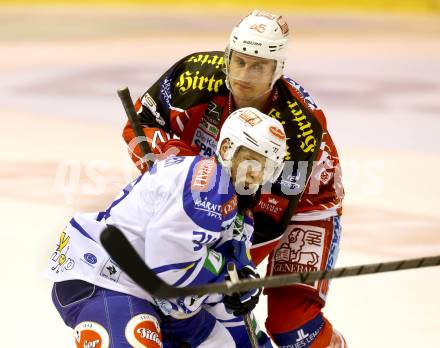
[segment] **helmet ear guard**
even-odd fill
[[[236,151],[235,147],[230,138],[224,138],[221,142],[221,144],[219,140],[219,145],[217,151],[218,152],[220,153],[220,149],[223,145],[224,142],[229,142],[223,146],[227,146],[227,150],[225,151],[224,151],[222,160],[225,162],[226,161],[232,161],[232,159]]]

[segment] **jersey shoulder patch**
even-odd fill
[[[317,104],[307,90],[295,81],[289,77],[283,75],[283,79],[297,92],[299,96],[307,105],[311,110],[314,110],[319,108]]]
[[[234,188],[230,182],[230,176],[223,170],[214,157],[208,158],[197,156],[194,160],[189,169],[185,183],[182,200],[184,209],[189,218],[196,224],[202,228],[212,231],[221,232],[237,213],[237,199]]]
[[[196,52],[182,59],[177,65],[170,77],[172,84],[170,87],[172,95],[171,100],[171,105],[176,108],[187,109],[188,107],[206,102],[211,99],[213,95],[219,95],[227,93],[225,81],[225,75],[223,71],[224,57],[223,52],[216,51],[210,52]]]

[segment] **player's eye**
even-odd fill
[[[238,59],[237,61],[237,65],[241,67],[245,66],[246,65],[244,61],[245,60]]]

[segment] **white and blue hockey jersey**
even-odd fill
[[[221,167],[214,157],[208,158],[196,157],[171,157],[154,165],[151,170],[128,185],[105,212],[90,214],[76,214],[62,233],[52,254],[45,274],[55,282],[74,279],[80,279],[102,287],[144,298],[158,305],[163,312],[177,318],[184,318],[197,312],[208,297],[199,297],[185,298],[168,301],[153,299],[139,287],[115,264],[99,242],[100,233],[108,225],[114,225],[122,231],[151,269],[169,284],[180,287],[224,280],[225,263],[233,256],[227,244],[235,235],[249,246],[254,224],[250,216],[237,214],[237,198],[229,176]]]

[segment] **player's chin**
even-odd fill
[[[255,184],[249,184],[243,181],[238,181],[234,184],[237,195],[247,196],[251,196],[255,194],[258,190],[260,186],[261,185]]]
[[[233,85],[236,89],[245,90],[243,91],[251,90],[253,88],[253,84],[248,82],[239,81],[235,81],[234,83],[233,81]]]
[[[259,191],[257,190],[258,191],[253,194],[240,195],[238,192],[237,195],[238,206],[239,210],[243,211],[249,209],[251,210],[257,205],[260,198]]]
[[[263,87],[259,86],[251,86],[253,87],[245,88],[239,88],[241,87],[236,88],[232,87],[232,92],[235,98],[239,99],[242,101],[246,101],[251,105],[269,92],[270,92],[270,89],[268,88]]]

